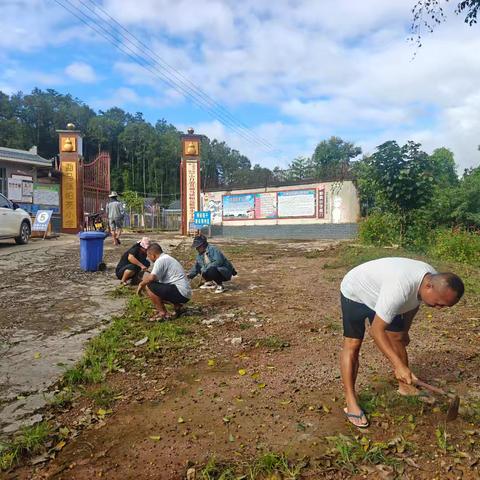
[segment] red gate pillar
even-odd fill
[[[57,130],[59,137],[60,167],[61,175],[61,207],[62,229],[62,233],[78,233],[83,227],[83,173],[81,157],[82,157],[82,136],[80,131],[75,129],[75,124],[69,123],[66,130]]]
[[[194,130],[190,128],[187,135],[182,135],[182,153],[180,169],[180,187],[181,197],[182,219],[181,231],[182,235],[187,235],[195,230],[191,227],[194,217],[194,211],[199,210],[200,206],[200,145],[201,135],[194,135]]]

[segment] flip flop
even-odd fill
[[[344,412],[346,416],[348,421],[353,425],[359,428],[365,428],[369,427],[369,423],[367,418],[363,410],[360,410],[361,414],[357,414],[349,413],[344,408]],[[365,417],[366,423],[359,425],[354,423],[350,420],[352,418],[357,419],[361,419]]]
[[[149,319],[150,322],[160,322],[169,320],[173,317],[171,315],[167,314],[162,314],[156,313],[158,314],[155,314],[151,317]]]

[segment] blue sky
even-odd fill
[[[134,62],[53,0],[0,0],[1,33],[0,40],[0,89],[6,93],[52,88],[78,97],[97,110],[117,106],[131,112],[141,111],[150,122],[163,118],[182,129],[193,126],[197,132],[225,141],[260,165],[285,167],[294,157],[310,155],[319,141],[334,134],[355,142],[367,152],[373,152],[376,145],[393,138],[402,143],[411,139],[421,142],[427,152],[444,145],[454,152],[460,170],[480,163],[477,147],[480,142],[480,26],[468,27],[449,10],[447,23],[439,26],[433,34],[425,34],[422,47],[413,60],[414,46],[407,40],[413,0],[279,0],[275,2],[263,0],[134,0],[58,0],[93,16],[86,6],[103,18],[102,31],[113,33],[116,26],[107,20],[99,6],[148,46],[153,55],[160,57],[211,98],[225,106],[237,122],[249,125],[248,133],[223,124],[220,118],[195,106],[189,98]],[[136,59],[150,54],[145,48],[129,43],[116,33],[116,43],[126,48],[135,48]],[[272,144],[272,148],[261,147],[260,143]],[[157,67],[147,58],[151,69]]]

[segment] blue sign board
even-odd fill
[[[53,210],[38,210],[35,217],[34,223],[32,227],[33,232],[34,231],[42,231],[46,232],[53,212]]]
[[[194,211],[194,221],[196,228],[200,228],[203,226],[207,226],[211,224],[211,212],[209,211]]]

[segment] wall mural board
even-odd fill
[[[277,195],[275,191],[270,193],[259,193],[255,194],[255,219],[272,219],[277,218]]]
[[[255,197],[254,194],[238,194],[234,195],[223,195],[223,220],[235,220],[254,219],[255,210],[254,201]]]
[[[203,209],[211,212],[211,223],[214,225],[220,225],[222,222],[222,194],[220,193],[209,192],[204,194],[203,201]]]
[[[281,218],[304,217],[316,217],[316,189],[309,189],[307,190],[294,190],[278,192],[278,217]]]

